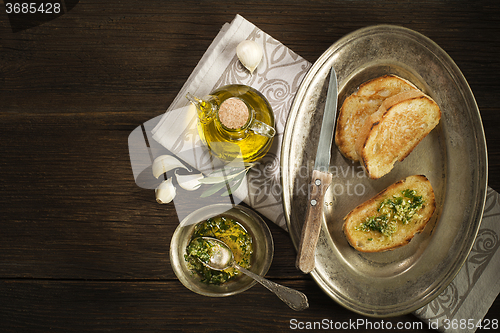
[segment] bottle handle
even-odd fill
[[[249,125],[249,129],[256,134],[268,137],[269,138],[273,138],[276,133],[275,129],[273,127],[266,124],[258,120],[254,119],[253,119]]]

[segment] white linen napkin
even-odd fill
[[[431,327],[443,332],[474,332],[479,328],[496,331],[500,328],[498,318],[494,320],[482,320],[500,292],[500,241],[500,194],[488,187],[486,203],[481,226],[472,249],[464,265],[455,278],[439,296],[425,306],[415,311],[415,315],[425,322]]]
[[[281,198],[280,169],[280,151],[282,136],[287,118],[294,96],[311,64],[237,14],[233,21],[224,25],[165,114],[160,119],[145,124],[146,131],[151,130],[152,138],[169,150],[182,158],[196,168],[201,156],[195,154],[201,145],[196,128],[196,112],[184,96],[188,92],[201,97],[213,90],[224,85],[236,83],[252,86],[264,94],[272,106],[275,116],[277,133],[271,149],[258,166],[256,172],[250,172],[248,182],[258,185],[259,191],[253,191],[245,185],[234,194],[282,228],[286,229]],[[446,332],[474,332],[500,292],[500,255],[499,249],[500,221],[500,201],[498,193],[489,188],[486,208],[481,229],[466,263],[453,281],[440,296],[422,308],[413,313],[431,327]],[[260,44],[265,52],[263,60],[252,76],[239,62],[235,52],[237,44],[246,39],[254,40]],[[498,327],[498,322],[483,323],[484,328],[486,324],[491,328]]]

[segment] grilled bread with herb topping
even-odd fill
[[[394,249],[408,244],[415,234],[419,233],[423,230],[435,211],[435,196],[429,180],[424,175],[413,175],[393,184],[369,200],[352,210],[344,219],[343,230],[351,246],[362,252],[380,252]]]
[[[356,139],[355,148],[361,163],[370,178],[377,179],[389,173],[393,168],[396,161],[403,161],[420,142],[439,123],[441,116],[440,108],[434,100],[419,90],[411,90],[393,96],[383,101],[379,109],[367,118]]]
[[[335,138],[335,142],[342,154],[346,157],[355,161],[359,160],[355,147],[355,141],[359,131],[369,116],[377,111],[385,99],[405,91],[418,89],[408,81],[394,75],[385,75],[361,84],[357,91],[345,99],[340,109],[336,129]]]

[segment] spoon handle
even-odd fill
[[[276,295],[293,310],[299,311],[307,309],[309,307],[308,300],[305,294],[299,291],[289,288],[266,279],[234,263],[235,268],[236,268],[243,273],[251,277]]]

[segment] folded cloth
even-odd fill
[[[196,127],[196,112],[185,97],[188,92],[196,96],[202,97],[219,87],[229,84],[244,84],[255,88],[265,96],[273,109],[276,126],[276,134],[269,152],[247,175],[247,183],[253,186],[241,186],[233,194],[281,227],[286,229],[281,199],[280,168],[279,160],[282,137],[289,110],[301,82],[311,65],[307,61],[239,15],[230,23],[226,23],[212,43],[163,117],[152,130],[152,138],[169,150],[199,170],[203,169],[203,154],[198,148],[202,146]],[[240,64],[236,54],[236,46],[243,40],[254,40],[262,47],[264,54],[262,61],[252,74]]]
[[[498,330],[499,326],[498,318],[490,321],[482,320],[500,292],[500,242],[500,195],[489,187],[481,226],[472,249],[464,265],[454,279],[442,293],[435,299],[415,312],[416,316],[431,327],[443,332],[474,332],[479,328]]]
[[[196,113],[185,97],[188,92],[201,97],[223,85],[237,83],[252,86],[264,94],[271,104],[275,116],[277,133],[270,151],[256,167],[256,172],[250,172],[248,182],[256,186],[245,186],[237,190],[235,194],[257,211],[286,230],[281,198],[280,167],[280,151],[282,136],[289,111],[295,95],[303,78],[311,64],[237,14],[231,24],[225,24],[210,46],[170,107],[151,131],[153,139],[197,168],[200,160],[199,156],[186,157],[183,153],[196,151],[202,144],[196,130]],[[500,292],[500,255],[499,251],[500,219],[500,201],[498,193],[489,188],[482,225],[472,250],[465,264],[456,277],[443,293],[427,305],[413,313],[430,327],[446,332],[474,332]],[[252,75],[239,63],[235,52],[237,44],[246,39],[254,40],[260,44],[264,51],[263,61]],[[483,327],[498,328],[498,322],[482,322]]]

